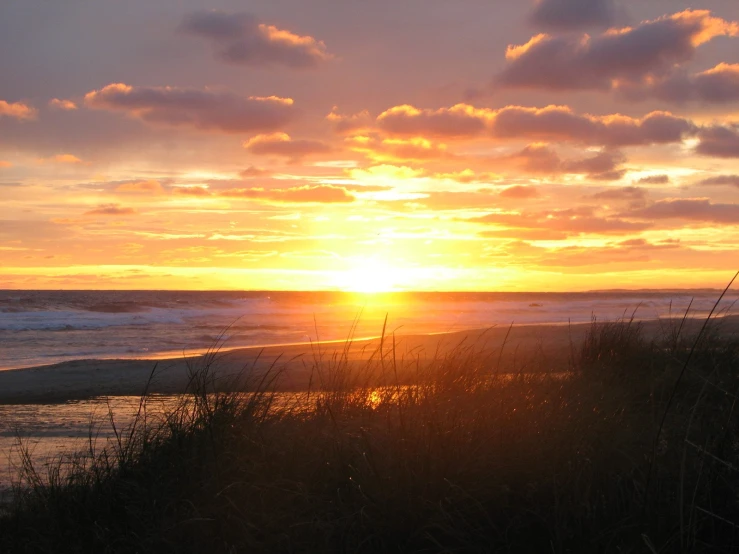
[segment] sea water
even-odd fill
[[[713,290],[647,291],[617,291],[574,293],[518,293],[470,292],[363,294],[332,292],[138,291],[46,291],[0,290],[0,370],[51,364],[75,359],[146,358],[179,357],[187,353],[201,352],[216,345],[222,348],[302,343],[319,340],[338,340],[376,336],[382,333],[413,334],[440,333],[513,324],[560,324],[588,322],[594,314],[600,320],[635,316],[637,320],[681,316],[691,304],[691,315],[702,316],[710,310],[721,292]],[[726,312],[739,297],[733,291],[724,298],[719,310]]]

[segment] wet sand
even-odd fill
[[[147,391],[151,393],[174,394],[184,392],[192,371],[208,362],[205,355],[160,360],[142,359],[94,360],[79,360],[38,367],[0,371],[0,404],[50,403],[101,396],[136,396]],[[501,371],[561,371],[566,369],[571,353],[579,347],[590,324],[577,324],[569,326],[542,325],[500,326],[485,330],[467,331],[444,334],[384,337],[383,351],[387,353],[394,347],[396,359],[418,359],[422,362],[447,353],[461,344],[474,348],[491,356]],[[345,358],[350,364],[361,364],[370,358],[379,356],[380,338],[355,341],[349,345],[344,342],[241,348],[218,353],[213,366],[221,383],[231,382],[239,375],[259,376],[269,370],[278,371],[280,376],[275,385],[278,390],[300,390],[308,388],[316,366]],[[720,324],[721,334],[736,335],[739,330],[739,315],[722,318]],[[663,321],[647,321],[642,323],[646,336],[657,336],[667,323]],[[687,320],[685,333],[695,333],[702,324],[702,320]]]

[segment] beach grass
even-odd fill
[[[98,447],[92,435],[88,451],[63,460],[42,474],[26,450],[12,506],[0,519],[0,552],[444,552],[736,552],[739,546],[739,340],[722,332],[719,318],[704,327],[686,317],[664,320],[660,334],[651,337],[632,316],[615,321],[592,321],[583,341],[566,345],[567,356],[503,356],[507,343],[464,342],[430,356],[398,351],[393,335],[385,336],[368,358],[356,364],[345,349],[331,352],[316,343],[309,363],[310,389],[294,396],[276,392],[281,375],[277,368],[257,374],[245,371],[239,383],[219,384],[217,346],[190,373],[190,382],[176,407],[157,417],[149,413],[145,394],[133,426],[117,430],[113,441]]]

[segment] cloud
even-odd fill
[[[671,73],[675,65],[692,60],[697,47],[719,36],[739,36],[739,23],[727,21],[713,16],[709,10],[687,10],[618,30],[610,30],[596,37],[585,34],[553,36],[540,33],[524,45],[508,47],[506,54],[508,64],[494,79],[494,86],[554,90],[610,90],[618,87],[620,83],[642,83],[655,76],[660,77]]]
[[[739,188],[739,175],[720,175],[701,180],[698,184],[701,185],[726,185],[733,186]]]
[[[636,182],[646,185],[665,185],[670,182],[670,175],[648,175],[645,177],[643,177]]]
[[[639,208],[645,205],[648,195],[648,191],[643,188],[631,186],[615,188],[605,190],[592,195],[586,198],[594,200],[609,202],[627,202],[631,208]]]
[[[120,184],[115,188],[115,192],[143,194],[159,194],[163,192],[163,189],[159,181],[153,180],[141,180],[139,181],[134,181]]]
[[[616,10],[614,0],[538,0],[529,17],[530,22],[536,26],[557,31],[571,31],[591,27],[611,27],[615,22]]]
[[[77,109],[79,107],[72,100],[55,98],[49,101],[49,107],[59,110],[68,111],[72,111]]]
[[[365,168],[353,168],[346,171],[351,178],[363,181],[367,181],[376,180],[385,183],[394,181],[411,179],[423,176],[425,170],[403,166],[399,166],[388,164],[381,164]]]
[[[434,178],[438,179],[455,181],[461,183],[471,183],[486,182],[500,179],[499,175],[491,173],[477,173],[471,169],[467,168],[458,172],[440,173],[435,173]]]
[[[94,215],[117,216],[122,215],[131,215],[135,213],[135,209],[127,207],[122,207],[117,204],[103,204],[92,210],[83,213],[83,215],[87,216]]]
[[[31,120],[36,118],[37,114],[37,110],[26,104],[21,102],[9,103],[3,100],[0,100],[0,117],[8,117],[20,120]]]
[[[645,230],[652,225],[648,223],[634,222],[614,217],[608,218],[597,216],[593,207],[580,207],[576,208],[557,210],[551,210],[534,213],[493,213],[483,216],[469,219],[466,221],[490,224],[494,224],[511,228],[532,230],[549,231],[570,236],[585,234],[626,234]]]
[[[327,51],[324,43],[310,36],[301,36],[274,26],[261,23],[252,15],[244,13],[229,14],[217,11],[202,11],[187,15],[180,26],[180,31],[207,39],[213,44],[217,58],[228,63],[241,65],[262,66],[282,65],[292,68],[311,68],[333,57]]]
[[[479,109],[467,104],[458,104],[449,108],[442,108],[435,110],[419,109],[409,105],[402,105],[393,107],[380,114],[377,118],[377,123],[382,130],[398,135],[413,136],[460,137],[472,137],[482,134],[485,130],[487,122],[492,116],[494,111],[486,109]]]
[[[552,148],[544,144],[531,144],[510,158],[519,162],[526,171],[534,173],[555,174],[586,174],[590,179],[599,180],[618,180],[626,173],[626,169],[617,169],[617,166],[625,161],[625,156],[618,151],[605,150],[586,158],[562,160]]]
[[[332,111],[325,117],[332,124],[335,131],[341,134],[356,132],[370,127],[372,122],[371,117],[368,111],[364,110],[354,114],[346,115],[338,113],[338,109],[335,105]]]
[[[507,199],[526,199],[538,197],[540,194],[537,188],[532,186],[525,186],[517,185],[506,188],[499,193],[499,197]]]
[[[634,118],[617,114],[605,116],[579,115],[574,113],[569,107],[551,105],[544,108],[531,108],[515,106],[509,106],[498,111],[491,120],[491,130],[494,135],[501,138],[526,138],[535,140],[572,142],[589,145],[599,145],[612,147],[675,143],[697,132],[697,127],[690,121],[667,112],[658,111],[652,112],[641,118]]]
[[[645,208],[622,214],[625,217],[643,219],[679,219],[724,224],[739,224],[739,204],[713,203],[708,199],[698,198],[696,199],[669,199],[657,201]]]
[[[202,186],[192,185],[194,186],[177,186],[173,188],[173,193],[179,195],[200,197],[209,196],[212,194],[208,187]]]
[[[63,153],[51,157],[47,159],[40,160],[42,163],[48,161],[55,163],[64,164],[79,164],[83,163],[81,159],[74,155],[67,153]]]
[[[218,193],[222,196],[236,198],[245,198],[275,202],[294,203],[348,203],[356,200],[355,196],[342,187],[322,184],[323,185],[309,185],[280,189],[246,188],[224,190]]]
[[[677,143],[697,132],[699,128],[689,120],[664,111],[654,111],[641,118],[635,118],[618,114],[599,116],[575,113],[569,106],[550,105],[542,108],[515,106],[509,106],[496,110],[474,107],[467,104],[459,104],[449,108],[441,108],[436,110],[420,109],[407,105],[393,107],[379,115],[376,122],[381,129],[393,135],[419,137],[438,136],[450,138],[473,138],[488,134],[501,139],[515,138],[542,141],[568,142],[594,146],[614,147]]]
[[[450,159],[456,157],[447,150],[447,145],[433,142],[427,139],[419,137],[409,138],[388,138],[382,139],[360,135],[346,138],[345,141],[353,151],[361,153],[376,162],[413,161],[420,161]]]
[[[271,133],[273,134],[259,135],[247,141],[242,145],[250,152],[261,155],[274,155],[287,157],[293,159],[299,159],[311,155],[328,153],[332,150],[331,146],[320,141],[303,139],[295,140],[285,133]]]
[[[231,133],[252,132],[267,132],[276,130],[291,121],[295,115],[292,99],[275,97],[245,97],[225,92],[172,87],[136,87],[116,82],[98,90],[91,91],[85,95],[85,103],[89,108],[123,112],[152,124],[193,127],[200,130],[219,131]]]
[[[0,160],[0,168],[9,168],[13,166],[12,162],[6,161],[4,160]]]
[[[654,77],[644,82],[632,83],[624,82],[617,85],[618,92],[630,100],[643,100],[649,98],[655,98],[663,101],[681,103],[692,101],[697,101],[709,104],[721,104],[739,101],[739,64],[720,63],[711,69],[692,75],[683,70],[676,70],[662,77]]]
[[[252,165],[243,170],[238,173],[242,178],[247,179],[258,177],[263,177],[271,175],[273,173],[269,170],[257,167]]]
[[[699,131],[698,136],[699,141],[695,149],[696,152],[703,155],[722,158],[739,158],[739,124],[723,126],[717,125],[703,128]]]

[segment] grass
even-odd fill
[[[0,518],[0,552],[543,552],[736,552],[739,547],[739,342],[722,332],[717,319],[702,331],[682,317],[666,321],[659,337],[648,336],[641,324],[627,317],[613,322],[593,321],[582,344],[571,344],[569,357],[539,361],[545,372],[501,364],[503,345],[464,344],[426,360],[413,353],[402,356],[390,335],[365,363],[352,364],[347,349],[331,356],[315,346],[310,391],[292,400],[274,391],[280,372],[255,375],[246,372],[237,392],[217,392],[218,353],[214,349],[201,366],[192,368],[190,383],[179,404],[161,417],[150,416],[145,395],[133,427],[117,431],[115,441],[103,448],[91,447],[41,476],[26,453],[21,482],[7,516]]]

